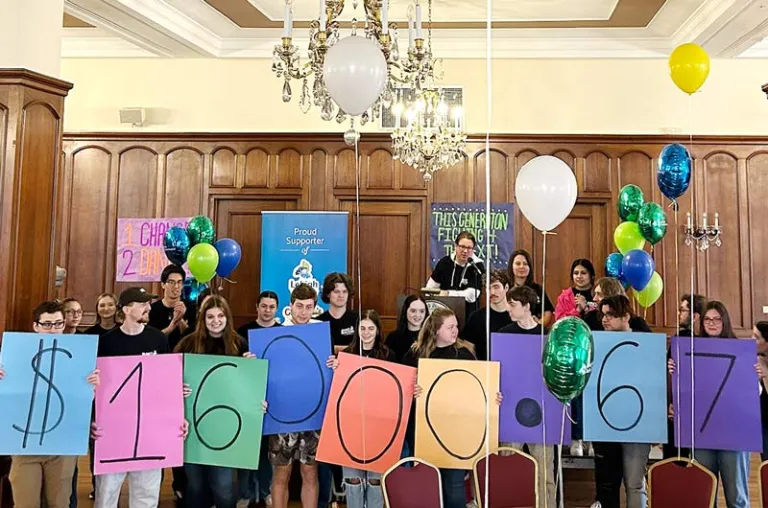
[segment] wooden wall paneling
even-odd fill
[[[397,321],[397,297],[422,287],[427,279],[422,261],[425,257],[424,222],[422,200],[403,201],[363,200],[360,204],[360,241],[363,248],[359,250],[363,284],[360,289],[363,309],[372,308],[379,310],[385,334],[394,329]],[[351,228],[349,256],[349,272],[357,285],[357,263],[358,247],[355,234],[357,223],[355,199],[343,199],[340,203],[340,209],[349,212]],[[381,252],[389,252],[397,254],[382,257]]]
[[[355,189],[356,185],[356,175],[355,150],[350,148],[342,148],[335,153],[333,163],[333,182],[334,189]]]
[[[739,266],[741,273],[742,286],[739,291],[742,301],[742,322],[745,328],[757,321],[754,316],[759,316],[763,313],[754,314],[753,284],[750,274],[750,264],[751,266],[749,243],[749,205],[747,193],[747,161],[743,158],[738,158],[737,179],[738,196],[736,201],[738,208],[739,236]]]
[[[469,156],[465,153],[460,163],[448,168],[443,168],[435,173],[429,185],[432,191],[432,200],[435,202],[467,202],[471,200],[473,195],[472,191],[474,182],[473,172],[473,168],[470,162]],[[422,174],[416,170],[408,166],[404,166],[403,171],[418,174],[423,179]]]
[[[509,202],[514,192],[510,187],[510,177],[508,169],[508,154],[497,148],[491,148],[490,153],[487,155],[484,149],[477,153],[474,158],[474,201],[479,202],[486,200],[486,155],[490,164],[490,194],[492,203],[500,203]]]
[[[723,226],[722,246],[718,248],[713,245],[704,252],[706,284],[705,291],[709,298],[723,301],[726,305],[733,325],[742,328],[750,328],[749,316],[744,317],[741,295],[743,290],[749,287],[749,282],[742,280],[740,247],[741,249],[740,218],[738,202],[738,161],[731,153],[715,152],[706,156],[703,160],[703,183],[705,191],[702,195],[702,211],[707,214],[709,223],[714,222],[714,212],[719,213],[720,222]]]
[[[245,153],[245,165],[244,188],[268,188],[271,159],[270,154],[260,147],[252,147]]]
[[[768,199],[766,199],[766,189],[768,189],[768,152],[759,152],[746,160],[746,189],[742,199],[746,200],[748,213],[745,225],[746,245],[742,244],[742,248],[746,248],[749,258],[749,280],[762,282],[768,280],[768,229],[764,227],[764,222],[768,216]],[[753,321],[768,319],[762,308],[768,305],[768,285],[761,283],[754,283],[751,288]]]
[[[79,299],[83,305],[85,322],[94,322],[95,312],[92,304],[108,284],[109,244],[108,246],[109,230],[113,227],[111,223],[111,205],[110,200],[111,184],[112,154],[103,148],[86,146],[72,153],[65,201],[69,206],[69,235],[65,250],[68,269],[66,289],[66,296],[73,296]]]
[[[515,206],[515,245],[516,249],[525,249],[533,256],[534,268],[539,267],[536,273],[541,274],[541,259],[535,257],[534,247],[535,229],[531,223],[526,219],[517,206]],[[540,154],[535,151],[528,149],[521,149],[515,154],[514,161],[514,178],[515,180],[521,168],[528,162]],[[541,245],[541,235],[538,235],[537,245]],[[513,187],[511,201],[515,202]],[[540,274],[536,279],[540,280]]]
[[[237,163],[237,155],[234,150],[228,147],[217,147],[212,154],[212,163],[210,166],[211,170],[210,175],[211,187],[236,187]]]
[[[605,153],[601,151],[593,151],[586,156],[584,160],[584,169],[583,190],[588,193],[597,192],[604,192],[608,193],[612,192],[611,186],[613,165],[612,167],[612,159]]]
[[[372,150],[364,160],[366,161],[362,168],[364,177],[362,185],[368,190],[375,189],[395,190],[395,162],[392,158],[392,153],[385,149],[378,148]]]
[[[261,288],[260,276],[261,270],[261,232],[263,211],[275,211],[294,210],[298,208],[299,197],[281,197],[276,199],[254,196],[214,196],[211,208],[217,230],[217,237],[225,237],[234,239],[241,245],[242,251],[241,263],[228,279],[234,282],[220,281],[223,288],[222,294],[230,304],[235,324],[239,326],[256,318],[256,302],[260,291],[274,288]],[[280,302],[280,309],[288,302]]]
[[[332,195],[332,188],[329,186],[330,180],[327,173],[328,161],[328,155],[326,151],[322,149],[314,149],[309,155],[309,185],[308,208],[314,210],[327,210],[330,205],[330,199]]]
[[[303,167],[304,159],[299,151],[293,148],[287,148],[279,151],[276,157],[275,173],[272,182],[271,188],[301,189],[303,180]]]
[[[399,182],[397,188],[405,190],[421,190],[423,191],[427,189],[427,183],[420,171],[412,167],[404,164],[401,160],[395,161],[396,173],[399,178]],[[443,168],[437,171],[439,173],[452,170],[452,168]]]
[[[203,153],[197,149],[181,146],[167,153],[165,157],[165,177],[163,215],[167,217],[190,217],[202,213],[204,162]]]

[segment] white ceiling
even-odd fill
[[[539,28],[493,29],[492,54],[494,58],[665,58],[677,44],[692,41],[701,44],[712,57],[768,57],[768,44],[761,42],[768,34],[768,0],[667,0],[648,26],[640,28]],[[65,11],[97,28],[64,28],[63,57],[269,58],[281,35],[280,28],[241,28],[203,0],[65,0]],[[608,19],[618,0],[495,0],[494,20],[553,20]],[[487,52],[485,31],[477,29],[436,29],[433,34],[433,46],[437,56],[447,58],[484,58]],[[438,20],[485,21],[484,1],[479,0],[433,0],[434,19]],[[259,5],[265,15],[281,21],[283,0],[247,0]],[[319,4],[318,0],[296,0],[296,19],[314,17]],[[392,20],[402,19],[408,2],[404,0],[391,0]],[[295,28],[294,43],[304,50],[307,43],[307,30]],[[353,0],[346,0],[349,11]]]

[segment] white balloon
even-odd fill
[[[568,217],[576,202],[578,190],[576,179],[573,172],[567,164],[557,157],[547,155],[534,158],[522,167],[516,179],[515,194],[516,203],[525,217],[540,231],[550,231],[554,229]]]
[[[360,115],[371,107],[382,92],[387,80],[387,64],[383,53],[376,43],[368,38],[356,36],[350,36],[339,41],[328,49],[325,57],[323,69],[324,78],[327,89],[331,97],[345,113],[354,116]]]

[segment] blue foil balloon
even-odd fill
[[[655,263],[652,257],[646,252],[639,249],[628,251],[624,257],[622,263],[622,276],[636,291],[642,291],[647,286],[651,279],[655,270]]]
[[[218,240],[215,244],[215,247],[219,255],[219,262],[215,272],[221,277],[228,277],[233,272],[240,262],[242,253],[240,245],[235,240],[227,238]]]
[[[691,175],[693,164],[690,154],[686,148],[680,144],[671,144],[664,147],[659,158],[658,162],[657,183],[662,193],[671,200],[675,200],[686,192],[690,184]]]
[[[184,280],[184,284],[183,295],[186,300],[196,303],[199,296],[201,292],[208,288],[208,285],[203,283],[198,282],[195,278],[190,277]]]
[[[167,257],[171,263],[181,266],[186,262],[187,254],[191,245],[190,239],[185,229],[178,226],[174,226],[165,233],[164,242],[164,249]]]
[[[614,278],[619,279],[621,278],[622,270],[622,266],[623,254],[615,252],[606,257],[605,264],[605,270],[606,276]]]

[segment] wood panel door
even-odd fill
[[[556,235],[547,235],[546,291],[555,306],[556,299],[562,290],[571,286],[571,275],[570,268],[573,260],[579,258],[587,258],[594,264],[597,278],[604,275],[603,266],[607,251],[606,229],[609,203],[607,201],[600,203],[577,203],[567,219],[555,229]],[[534,254],[536,269],[534,273],[534,281],[541,283],[542,277],[542,234],[537,231],[534,235]]]
[[[372,308],[378,311],[382,319],[383,330],[385,334],[394,329],[397,322],[397,296],[422,288],[426,281],[425,268],[425,205],[422,200],[404,201],[379,201],[367,200],[360,203],[360,259],[361,283],[360,292],[363,309]],[[340,209],[349,212],[350,218],[348,272],[352,275],[354,284],[358,285],[357,266],[357,254],[358,250],[356,234],[357,221],[355,200],[340,201]]]
[[[217,238],[232,238],[240,244],[242,251],[242,261],[229,278],[232,282],[221,281],[221,293],[230,304],[236,327],[255,319],[256,315],[256,301],[260,292],[262,211],[288,211],[297,209],[298,197],[288,197],[281,199],[265,199],[261,198],[241,199],[218,197],[213,200],[214,223],[217,229]]]

